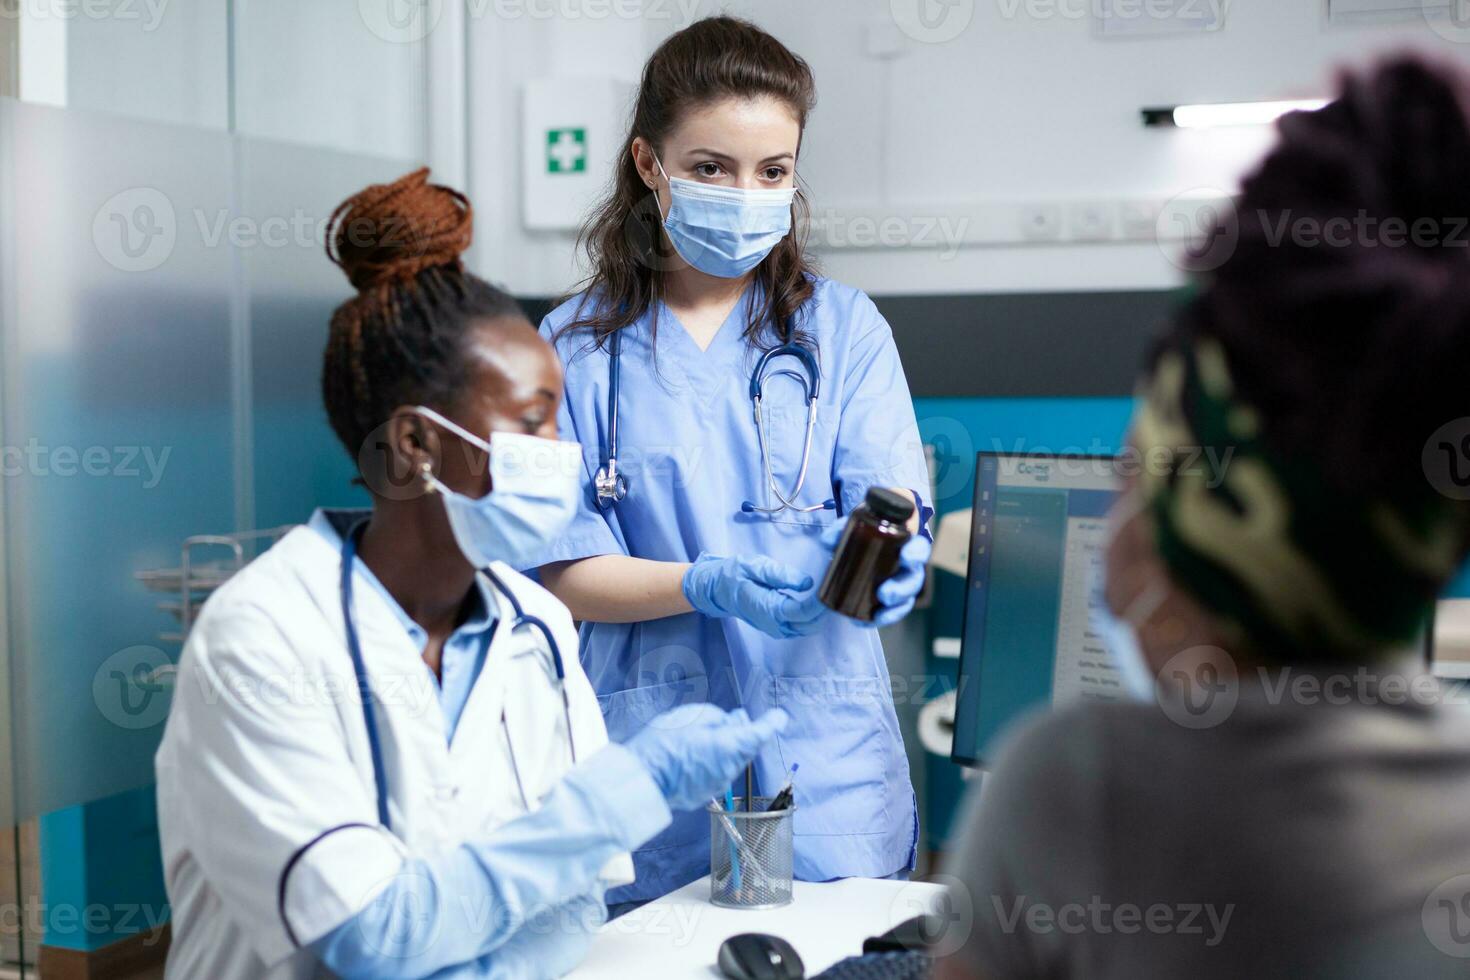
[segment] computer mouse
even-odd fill
[[[793,947],[783,939],[769,934],[747,933],[730,937],[721,945],[718,956],[718,965],[723,975],[731,980],[803,980],[805,966]]]

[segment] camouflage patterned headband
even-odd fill
[[[1444,499],[1427,498],[1417,509],[1331,491],[1311,463],[1276,454],[1259,438],[1263,419],[1237,396],[1223,348],[1214,339],[1193,338],[1165,352],[1144,384],[1132,436],[1143,453],[1167,451],[1177,461],[1204,448],[1229,461],[1221,479],[1181,465],[1147,470],[1139,484],[1155,522],[1159,552],[1175,578],[1265,656],[1291,654],[1321,660],[1367,658],[1405,647],[1420,634],[1436,594],[1456,569],[1465,530],[1463,511]]]

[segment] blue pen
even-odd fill
[[[729,844],[733,886],[737,891],[741,889],[741,881],[737,846],[732,836]],[[735,811],[733,792],[728,786],[725,792],[725,808],[727,812]],[[729,830],[729,823],[727,818],[726,823]]]

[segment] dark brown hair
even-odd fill
[[[373,185],[343,202],[332,215],[327,228],[327,254],[345,273],[359,294],[339,306],[332,317],[322,374],[323,397],[331,425],[348,452],[357,458],[369,435],[401,404],[421,404],[450,413],[469,384],[465,340],[470,324],[502,317],[525,318],[522,310],[510,296],[464,270],[460,256],[472,241],[472,210],[465,196],[455,190],[428,182],[429,170],[423,167],[389,184]]]
[[[575,316],[562,331],[591,331],[596,346],[617,330],[637,322],[663,294],[663,233],[656,199],[642,181],[631,146],[639,136],[658,149],[686,111],[727,98],[776,97],[792,111],[803,130],[815,100],[815,82],[808,64],[769,34],[749,22],[729,17],[714,17],[697,22],[664,41],[645,66],[630,129],[618,158],[612,189],[581,230],[578,243],[593,271],[576,289],[585,291]],[[751,311],[743,334],[750,343],[765,346],[768,329],[781,342],[804,340],[795,316],[813,294],[812,267],[804,252],[809,205],[799,188],[793,206],[793,229],[752,273],[765,301]]]

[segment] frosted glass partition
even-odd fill
[[[0,726],[0,825],[147,785],[170,699],[167,667],[179,654],[175,614],[161,605],[177,599],[145,589],[137,573],[178,566],[185,537],[302,522],[314,506],[366,504],[365,493],[351,485],[353,461],[335,441],[320,401],[320,364],[331,312],[352,290],[323,252],[325,223],[338,202],[370,183],[390,180],[418,164],[76,110],[46,108],[0,98],[0,492],[4,557],[0,588],[0,709],[8,707],[12,723]]]
[[[67,105],[78,108],[107,111],[150,120],[225,129],[229,126],[229,33],[227,0],[134,0],[130,2],[72,4],[75,15],[66,19]]]
[[[326,258],[323,226],[339,202],[369,184],[391,180],[418,165],[408,161],[389,161],[277,142],[241,140],[242,216],[263,233],[243,251],[249,300],[254,459],[255,525],[265,527],[304,521],[314,505],[367,506],[366,492],[351,486],[356,467],[329,427],[319,391],[322,357],[332,310],[354,292],[341,271]]]
[[[17,242],[15,237],[17,196],[14,175],[15,124],[12,98],[0,97],[0,458],[5,454],[4,418],[6,389],[5,385],[8,339],[14,332],[16,303],[15,260]],[[12,637],[8,580],[10,575],[7,541],[7,505],[11,479],[0,469],[0,711],[8,718],[12,699]],[[11,725],[0,725],[0,833],[17,822],[15,761]]]
[[[174,619],[134,577],[139,570],[177,565],[181,541],[190,534],[233,530],[232,251],[214,232],[231,202],[232,145],[226,133],[148,123],[74,109],[59,110],[0,100],[0,176],[6,181],[8,251],[0,318],[4,341],[0,438],[5,452],[4,519],[16,798],[3,823],[147,784],[169,696],[147,680],[154,668],[177,656],[177,648],[158,640]]]
[[[348,150],[376,157],[418,159],[425,156],[428,111],[424,36],[444,4],[377,0],[358,2],[303,2],[299,0],[235,0],[236,88],[236,130],[243,134]]]

